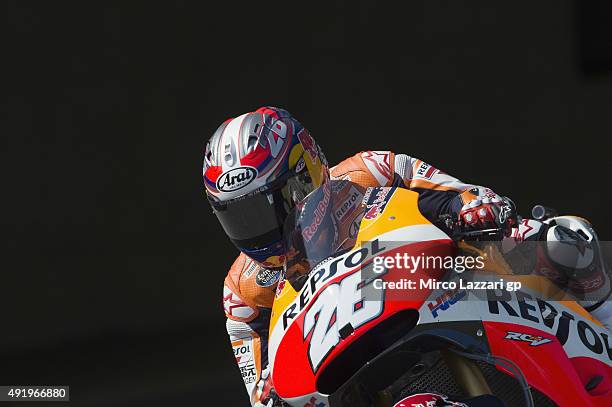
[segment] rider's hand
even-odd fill
[[[467,229],[478,230],[478,229],[501,228],[505,234],[509,234],[514,223],[514,210],[511,201],[500,196],[488,188],[478,188],[477,191],[469,191],[469,194],[464,194],[464,200],[467,201],[462,207],[459,213],[459,221],[461,225]],[[478,193],[476,196],[474,192]]]
[[[276,394],[273,389],[269,398],[268,398],[266,402],[256,402],[253,407],[290,407],[286,402],[280,399]]]
[[[255,403],[255,407],[281,407],[288,406],[276,393],[274,389],[270,374],[270,366],[268,365],[261,373],[261,378],[257,384],[257,388],[260,395],[260,401]]]

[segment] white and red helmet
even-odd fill
[[[256,110],[225,121],[215,132],[206,145],[203,173],[206,192],[214,212],[228,236],[238,249],[265,267],[281,267],[284,259],[284,247],[282,241],[282,226],[289,211],[309,193],[328,178],[328,167],[324,155],[307,130],[285,110],[272,107],[263,107]]]

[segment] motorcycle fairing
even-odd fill
[[[519,298],[514,294],[509,298],[487,301],[477,300],[469,301],[469,296],[459,299],[452,294],[434,316],[428,305],[445,293],[441,291],[431,292],[429,297],[418,301],[385,301],[390,293],[384,292],[381,312],[357,327],[353,326],[343,333],[338,329],[332,345],[318,366],[307,359],[312,334],[304,336],[303,328],[306,314],[319,299],[325,299],[331,306],[340,304],[334,295],[320,296],[330,285],[340,285],[343,279],[363,272],[369,263],[366,259],[356,267],[342,267],[324,284],[318,285],[313,295],[301,296],[316,276],[316,267],[311,274],[309,280],[298,293],[289,283],[283,284],[273,308],[269,353],[273,378],[278,394],[292,405],[326,406],[330,403],[329,395],[317,391],[317,380],[328,364],[341,355],[355,340],[393,315],[407,309],[418,310],[420,319],[412,334],[439,332],[444,324],[455,322],[474,328],[474,336],[488,342],[488,349],[494,355],[514,360],[532,386],[548,396],[561,406],[580,405],[612,405],[610,343],[607,331],[574,301],[541,301],[535,293],[528,294],[531,284],[526,284],[528,296]],[[391,246],[380,254],[399,252],[417,253],[426,250],[451,253],[450,239],[418,213],[415,193],[397,189],[386,203],[383,214],[362,221],[359,230],[359,242],[407,241],[405,245]],[[542,338],[544,343],[535,347],[526,341],[508,339],[509,332],[514,332],[513,337]],[[390,281],[406,275],[389,270],[382,278]],[[282,319],[283,314],[292,306],[296,306],[290,318]],[[363,249],[358,243],[348,255]],[[329,333],[332,324],[328,324],[324,333]],[[417,231],[426,238],[413,236]],[[447,331],[448,336],[453,336],[452,329]],[[594,378],[597,384],[593,387]]]
[[[432,312],[433,304],[439,306],[438,298],[453,298],[441,291],[432,293],[432,301],[428,301],[421,307],[418,327],[449,322],[481,321],[490,347],[491,355],[508,358],[518,365],[531,386],[539,390],[560,405],[584,405],[585,400],[590,400],[594,406],[612,402],[612,350],[609,334],[603,326],[574,301],[553,301],[540,299],[537,292],[525,288],[518,292],[505,292],[502,297],[488,296],[489,300],[473,293],[460,290],[452,294],[462,298],[448,306],[445,310],[435,309],[436,313]],[[589,382],[600,375],[601,379],[590,392],[585,389]],[[533,338],[541,338],[538,342]]]
[[[353,308],[354,314],[363,314],[364,318],[357,317],[347,333],[341,331],[350,323],[339,327],[338,319],[344,312],[332,311],[343,307],[338,290],[352,287],[352,293],[371,263],[370,249],[378,242],[379,255],[391,255],[408,252],[415,256],[423,253],[442,256],[451,255],[453,251],[452,240],[420,214],[416,202],[418,195],[410,191],[398,190],[394,193],[380,194],[389,198],[384,205],[384,210],[368,218],[364,217],[361,223],[356,245],[353,250],[325,261],[322,267],[315,267],[301,290],[297,293],[288,282],[284,282],[284,288],[275,301],[272,314],[269,355],[276,392],[282,397],[288,399],[316,393],[316,382],[318,375],[326,365],[363,334],[382,321],[404,309],[418,309],[427,296],[429,291],[420,293],[421,297],[406,301],[396,300],[386,302],[387,292],[380,290],[381,298],[369,298],[360,305]],[[397,281],[408,276],[404,270],[389,269],[382,278],[386,281]],[[368,251],[360,264],[354,267],[348,267],[346,259],[356,258],[358,251]],[[333,263],[337,271],[324,282],[327,271],[321,276],[318,270]],[[317,332],[312,327],[321,316],[327,317],[327,326]],[[420,270],[421,273],[441,274],[442,270],[432,270]],[[409,277],[417,280],[425,276],[416,272]],[[308,311],[317,307],[318,317],[311,316]],[[319,349],[324,349],[315,357],[309,357]],[[309,290],[316,285],[316,291],[312,296]],[[315,335],[325,341],[312,341]],[[378,187],[371,192],[376,195]]]

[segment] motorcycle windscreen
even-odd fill
[[[287,254],[285,266],[285,278],[293,286],[295,290],[299,291],[306,280],[310,271],[319,263],[338,254],[349,250],[355,246],[360,224],[364,214],[365,206],[362,202],[366,189],[354,183],[344,180],[330,180],[311,193],[289,213],[283,228],[285,232],[284,239],[287,250]]]

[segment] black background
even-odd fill
[[[322,145],[331,164],[364,149],[389,149],[418,157],[466,181],[486,185],[515,199],[524,214],[537,202],[592,219],[603,239],[610,239],[609,198],[609,142],[612,126],[612,42],[609,3],[589,1],[488,2],[411,1],[402,3],[335,0],[321,3],[207,2],[3,2],[2,83],[2,222],[4,258],[1,275],[0,384],[70,384],[74,406],[146,406],[247,405],[246,397],[226,336],[221,300],[222,280],[236,253],[212,215],[204,196],[201,171],[203,145],[222,120],[265,105],[280,105],[293,113]]]

